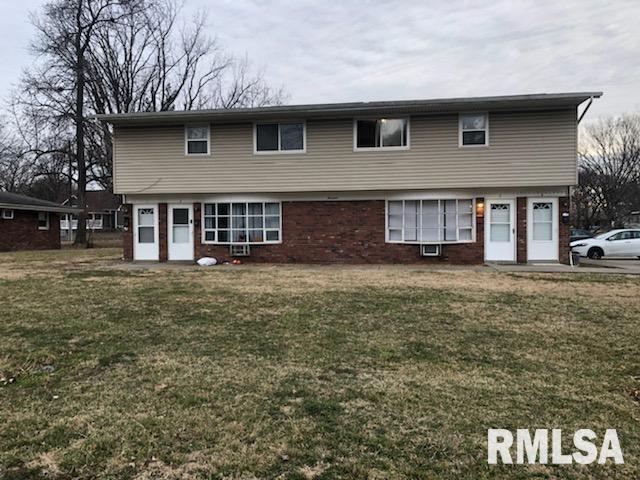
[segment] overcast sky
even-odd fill
[[[640,1],[543,0],[460,1],[424,1],[230,0],[184,0],[188,10],[203,8],[209,10],[209,29],[231,53],[248,56],[254,66],[263,68],[270,83],[284,86],[290,96],[288,103],[304,103],[428,98],[550,92],[603,90],[606,95],[592,106],[589,117],[640,111]],[[0,96],[6,97],[19,78],[21,70],[34,61],[27,50],[34,31],[28,21],[28,13],[37,9],[45,0],[4,1],[0,23]]]

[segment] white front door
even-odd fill
[[[157,205],[134,205],[133,221],[134,229],[133,233],[134,241],[134,260],[159,260],[158,223],[158,209]]]
[[[177,204],[168,206],[168,260],[194,260],[193,225],[193,209],[192,205]]]
[[[499,200],[489,200],[486,202],[485,223],[485,261],[497,261],[516,262],[515,207],[515,200],[511,199],[501,199]]]
[[[559,261],[558,251],[559,245],[558,202],[558,198],[529,198],[527,208],[527,239],[528,261]]]

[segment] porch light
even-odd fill
[[[483,217],[484,215],[484,203],[482,202],[477,202],[476,205],[476,216],[479,217]]]

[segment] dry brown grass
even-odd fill
[[[10,254],[0,254],[0,334],[3,338],[0,372],[16,380],[0,388],[0,476],[12,478],[342,478],[489,478],[504,477],[593,478],[634,476],[640,457],[640,407],[632,393],[640,387],[639,337],[640,279],[618,276],[503,274],[481,269],[444,271],[412,267],[221,266],[212,268],[121,265],[116,249]],[[617,427],[625,455],[625,466],[489,468],[486,464],[486,429],[495,426],[510,428],[591,428],[599,433]],[[42,371],[43,365],[55,365],[54,372]]]

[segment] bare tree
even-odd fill
[[[12,105],[16,135],[20,145],[20,152],[11,165],[17,172],[25,166],[40,187],[49,175],[50,184],[73,181],[76,187],[79,204],[84,205],[87,185],[97,185],[110,190],[112,178],[112,151],[110,126],[91,119],[92,114],[221,107],[228,108],[282,103],[283,91],[267,86],[261,72],[253,73],[246,58],[238,60],[226,54],[216,40],[206,35],[206,15],[198,14],[186,21],[182,17],[180,0],[49,0],[39,15],[31,17],[38,33],[32,47],[38,58],[37,67],[25,71],[21,88]],[[76,243],[85,243],[85,221],[80,217]]]
[[[174,0],[157,0],[147,3],[145,9],[134,11],[115,24],[105,24],[97,28],[87,51],[88,99],[91,110],[97,113],[125,113],[135,111],[159,111],[179,109],[230,108],[281,104],[284,97],[283,90],[270,87],[266,82],[262,73],[252,71],[247,58],[236,59],[226,54],[216,40],[206,36],[206,14],[198,13],[184,25],[180,26],[181,6]],[[93,150],[93,162],[88,166],[94,181],[108,187],[111,180],[111,148],[109,126],[94,122],[86,125],[91,131],[87,136]]]
[[[19,150],[16,138],[8,131],[3,122],[0,126],[0,191],[9,191],[14,192],[19,191],[29,182],[30,174],[30,170],[29,166],[26,162],[19,159]]]
[[[640,198],[638,197],[640,177],[640,114],[604,119],[585,128],[579,155],[579,170],[580,184],[573,196],[580,225],[586,227],[599,223],[608,226],[622,226],[631,211],[640,209]]]
[[[75,161],[77,172],[77,194],[79,205],[86,205],[87,171],[85,157],[85,105],[86,73],[87,69],[86,54],[95,32],[101,25],[114,24],[125,17],[136,4],[141,3],[134,0],[50,0],[44,7],[44,15],[33,18],[33,23],[38,32],[37,40],[33,43],[33,50],[45,60],[44,74],[37,77],[31,75],[27,80],[27,89],[33,89],[31,98],[38,102],[38,98],[45,98],[46,106],[61,120],[66,120],[73,125],[75,141]],[[79,215],[76,244],[86,244],[85,212]],[[58,101],[62,95],[64,101]]]

